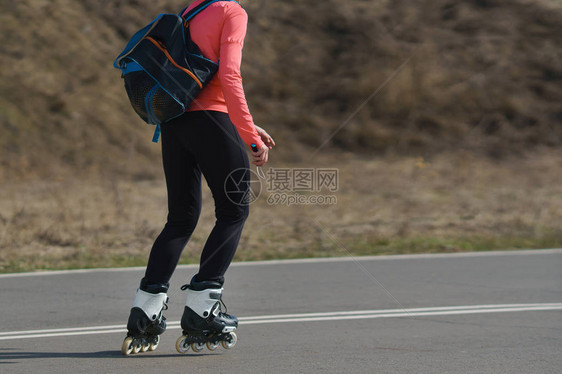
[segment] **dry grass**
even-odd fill
[[[359,160],[351,155],[325,156],[311,162],[313,167],[338,167],[340,171],[340,189],[336,194],[338,202],[335,206],[302,205],[286,206],[269,206],[266,201],[267,193],[254,203],[237,256],[237,260],[399,253],[553,247],[562,246],[562,192],[562,167],[559,152],[548,151],[505,161],[495,162],[465,153],[442,155],[428,161],[418,158]],[[152,242],[163,225],[166,213],[166,199],[163,181],[141,181],[90,178],[86,180],[65,180],[0,186],[0,271],[5,272],[44,269],[144,265]],[[211,197],[206,193],[203,213],[198,227],[182,258],[183,263],[196,263],[199,252],[214,222]],[[275,167],[311,167],[311,163],[295,165],[276,163]]]

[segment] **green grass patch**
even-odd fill
[[[562,236],[551,236],[538,238],[530,237],[513,237],[509,236],[487,237],[474,236],[474,237],[441,238],[435,237],[420,237],[388,239],[383,239],[371,241],[359,239],[360,240],[349,239],[342,242],[344,249],[340,247],[339,253],[348,253],[352,255],[385,255],[408,254],[433,253],[450,253],[476,251],[529,249],[555,248],[562,246]]]
[[[538,238],[532,237],[478,237],[456,237],[450,238],[428,237],[392,238],[369,240],[364,238],[350,237],[329,243],[320,243],[306,248],[277,250],[273,248],[248,253],[241,251],[235,256],[235,261],[254,261],[280,259],[288,259],[357,256],[388,255],[433,253],[454,253],[478,251],[530,249],[557,248],[562,248],[562,235],[551,235]],[[0,273],[11,273],[35,271],[124,267],[145,266],[148,259],[148,251],[144,255],[110,254],[93,254],[81,249],[64,256],[36,256],[32,258],[19,258],[8,261],[0,268]],[[199,260],[198,254],[185,253],[179,264],[197,264]]]

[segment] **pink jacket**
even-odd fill
[[[246,145],[255,144],[260,148],[264,144],[258,134],[248,107],[243,88],[240,69],[244,39],[246,34],[248,17],[246,11],[235,1],[219,1],[210,5],[191,20],[189,26],[192,40],[196,43],[205,57],[219,63],[218,73],[196,98],[188,111],[210,110],[228,113],[231,120],[236,127],[240,136]],[[199,4],[205,0],[196,0],[187,8],[186,13]]]

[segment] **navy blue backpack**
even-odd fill
[[[160,131],[160,124],[182,115],[197,95],[213,77],[218,69],[218,64],[204,57],[196,44],[191,40],[188,22],[196,15],[211,4],[220,1],[234,1],[232,0],[206,0],[182,17],[185,8],[179,15],[173,14],[161,14],[149,24],[134,34],[121,54],[115,60],[112,66],[121,70],[127,94],[134,110],[148,124],[156,125],[153,141],[158,142]]]

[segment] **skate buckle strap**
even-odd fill
[[[211,316],[209,316],[210,319],[212,315],[214,317],[217,317],[219,314],[221,310],[220,303],[217,302],[213,307],[211,310]]]

